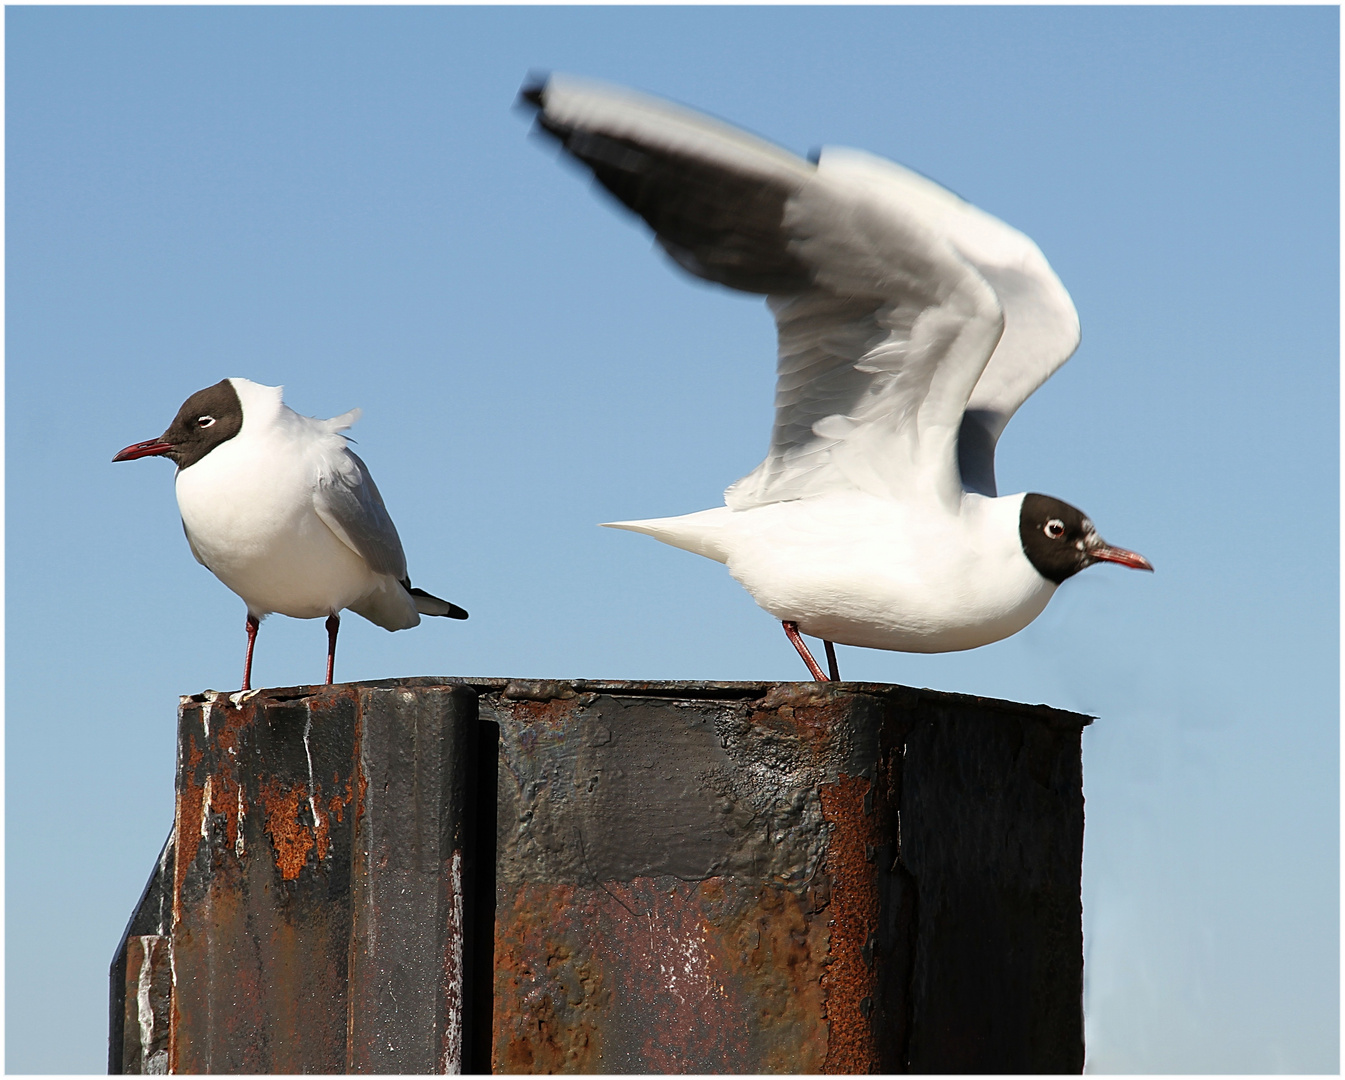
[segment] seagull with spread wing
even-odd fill
[[[760,606],[779,620],[816,680],[827,679],[799,633],[824,639],[832,679],[839,678],[833,643],[910,652],[965,651],[1007,637],[1032,622],[1064,580],[1099,560],[1151,571],[1143,556],[1106,544],[1085,514],[1058,499],[1033,493],[997,496],[994,467],[995,444],[1015,410],[1072,354],[1080,338],[1072,300],[1036,245],[1027,237],[908,169],[860,151],[828,147],[812,162],[723,122],[658,99],[575,77],[554,75],[523,90],[541,129],[653,229],[659,244],[687,273],[734,289],[766,295],[779,332],[776,413],[768,457],[726,491],[724,506],[678,517],[611,523],[723,563]]]

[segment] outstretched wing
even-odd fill
[[[996,294],[1004,315],[1004,331],[973,391],[962,422],[959,457],[963,481],[968,490],[995,496],[994,447],[1012,414],[1072,355],[1080,340],[1079,320],[1070,296],[1035,243],[1030,238],[922,176],[892,162],[857,150],[830,148],[823,153],[820,167],[842,170],[854,180],[869,184],[877,196],[898,202],[946,240],[977,269]]]
[[[362,557],[375,573],[392,575],[400,583],[407,578],[406,561],[399,537],[378,490],[365,464],[353,451],[344,447],[325,457],[315,496],[315,509],[321,519],[349,548]]]
[[[924,490],[947,502],[961,497],[957,444],[967,406],[1008,321],[1014,325],[1017,292],[998,295],[994,275],[1015,286],[1014,269],[1038,269],[1021,255],[1028,248],[1059,288],[1031,241],[915,174],[856,152],[827,151],[815,165],[727,124],[655,99],[569,77],[555,76],[522,94],[538,111],[539,126],[591,169],[597,180],[652,227],[663,247],[686,271],[740,290],[767,293],[780,333],[776,417],[768,458],[725,493],[734,509],[846,488],[905,498]],[[968,454],[963,466],[990,476],[968,486],[993,491],[993,444],[1012,411],[1068,354],[1068,350],[1028,386],[1007,361],[984,397],[988,459]],[[1013,344],[1005,357],[1031,351],[1026,322],[1004,338]]]

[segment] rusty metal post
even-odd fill
[[[493,1065],[500,1072],[1080,1072],[1083,1062],[1080,871],[1084,828],[1079,735],[1088,718],[1049,709],[873,684],[514,683],[482,686],[481,706],[500,723]]]
[[[166,890],[172,906],[157,939],[138,934],[146,913],[138,911],[114,967],[114,1013],[120,964],[124,1019],[112,1052],[114,1071],[223,1072],[459,1072],[463,1056],[465,939],[470,867],[467,863],[477,718],[474,690],[459,686],[405,688],[391,683],[264,692],[235,702],[217,693],[184,699],[179,712],[175,845]],[[167,1003],[151,984],[147,1004],[132,1010],[130,992],[143,941],[155,941],[171,969]],[[129,1016],[168,1016],[167,1034],[155,1025],[152,1046],[130,1025]]]
[[[262,694],[236,709],[220,700],[183,699],[175,852],[161,860],[173,905],[167,925],[152,881],[113,968],[113,1070],[392,1071],[625,1072],[1079,1072],[1083,1063],[1080,875],[1083,825],[1079,735],[1088,718],[1055,710],[876,684],[643,683],[414,680]],[[177,986],[154,982],[168,956]]]

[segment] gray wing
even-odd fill
[[[365,464],[352,450],[343,446],[328,459],[320,474],[315,499],[315,509],[319,516],[346,545],[363,558],[375,573],[392,575],[400,583],[407,578],[406,561],[399,537],[378,490]]]
[[[1074,344],[1051,343],[1044,360],[1034,349],[1037,320],[1024,313],[1046,293],[1052,313],[1078,328],[1068,297],[1030,240],[913,172],[858,152],[828,150],[815,165],[720,121],[641,95],[560,75],[522,94],[538,111],[539,126],[592,171],[599,182],[654,229],[659,243],[683,268],[697,276],[748,292],[768,293],[780,338],[775,422],[768,458],[725,493],[735,509],[845,488],[891,495],[925,483],[945,499],[959,497],[962,485],[993,493],[993,443],[1016,407],[1068,356]],[[966,439],[959,473],[959,429],[973,423],[981,441]],[[1015,272],[1037,288],[1016,290]]]
[[[829,147],[820,157],[819,171],[865,187],[872,197],[916,218],[956,251],[992,289],[1003,314],[1003,331],[970,395],[962,416],[957,450],[960,476],[965,489],[992,496],[997,495],[994,468],[994,446],[1009,420],[1026,399],[1072,355],[1080,340],[1079,320],[1072,299],[1032,239],[917,173],[884,159],[856,150]]]

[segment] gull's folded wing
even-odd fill
[[[660,243],[683,268],[700,277],[746,291],[768,293],[780,337],[775,423],[768,458],[726,492],[726,503],[736,509],[847,488],[903,498],[925,493],[948,502],[960,498],[963,479],[958,472],[959,428],[1008,318],[994,281],[1002,249],[1012,250],[1002,281],[1015,287],[1012,272],[1026,265],[1018,248],[1030,241],[922,178],[863,154],[828,152],[817,165],[715,119],[631,92],[559,75],[522,95],[539,110],[539,125],[592,171],[598,181],[653,228]],[[963,466],[989,476],[970,485],[993,490],[993,445],[1013,409],[1067,356],[1027,380],[1006,369],[984,397],[984,462],[964,451]],[[1022,334],[1004,335],[1018,357]],[[962,239],[982,242],[974,252],[962,251]]]
[[[378,490],[363,461],[348,448],[344,448],[330,460],[320,476],[315,498],[315,510],[324,523],[353,551],[362,557],[375,573],[392,575],[399,583],[407,578],[406,561],[399,537]]]

